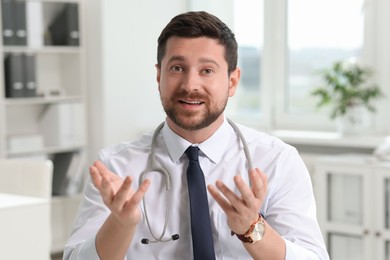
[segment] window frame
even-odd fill
[[[282,43],[276,44],[268,44],[269,49],[265,49],[264,52],[274,53],[276,66],[283,69],[283,80],[275,81],[276,91],[278,94],[274,99],[275,109],[274,123],[270,128],[275,129],[308,130],[319,131],[336,131],[336,122],[329,119],[327,115],[323,114],[299,115],[288,114],[284,109],[287,97],[288,61],[288,54],[287,31],[288,24],[287,10],[288,0],[280,0],[278,1],[270,1],[272,6],[268,10],[268,14],[276,13],[276,16],[283,17],[283,22],[275,23],[265,23],[266,27],[270,26],[275,33],[274,37],[281,35],[279,38]],[[387,92],[386,96],[389,96],[389,90],[384,86],[390,86],[389,76],[386,77],[385,68],[382,64],[389,65],[389,52],[386,48],[384,42],[389,43],[390,33],[383,28],[386,26],[378,26],[381,24],[389,24],[390,20],[388,16],[390,9],[390,5],[383,0],[365,0],[363,9],[365,18],[364,23],[364,39],[363,54],[360,59],[362,63],[372,67],[375,73],[373,80],[381,86],[384,92]],[[390,131],[389,124],[385,122],[386,109],[390,109],[389,102],[381,101],[378,104],[377,114],[373,114],[373,133],[382,133]],[[283,57],[279,57],[278,53],[283,53]],[[265,36],[265,42],[269,38]],[[268,66],[264,63],[264,67]]]
[[[287,40],[288,20],[288,0],[264,0],[264,40],[262,52],[261,69],[262,90],[260,96],[262,103],[261,116],[243,117],[237,113],[231,113],[233,119],[253,127],[266,131],[285,129],[291,130],[326,131],[337,131],[336,120],[331,120],[327,114],[321,113],[302,115],[290,114],[284,110],[287,99],[288,61],[288,44]],[[363,64],[370,66],[375,72],[373,80],[381,87],[387,99],[383,99],[378,102],[376,114],[372,114],[373,120],[372,134],[390,133],[390,120],[387,120],[387,112],[390,108],[390,76],[386,68],[390,68],[390,48],[385,46],[390,46],[390,31],[383,24],[390,24],[390,0],[364,0],[364,39],[363,54],[360,60]],[[233,15],[232,6],[235,4],[233,0],[226,2],[222,0],[214,1],[212,6],[205,1],[201,4],[196,0],[188,0],[193,3],[197,1],[197,4],[189,5],[194,9],[210,11],[225,18]],[[232,26],[232,18],[227,23],[234,30]]]

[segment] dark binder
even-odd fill
[[[67,179],[67,174],[73,158],[74,154],[74,152],[63,152],[65,153],[60,153],[54,154],[53,159],[52,157],[53,165],[53,169],[52,190],[52,195],[65,195],[66,193]]]
[[[84,151],[75,151],[73,152],[68,152],[58,153],[54,154],[52,159],[54,168],[53,167],[52,191],[52,195],[73,195],[82,191],[84,170],[86,162],[86,155]]]
[[[2,0],[1,6],[2,10],[2,23],[3,41],[3,45],[14,45],[15,41],[14,37],[15,37],[14,25],[13,18],[13,1],[9,0]]]
[[[7,55],[5,59],[4,66],[5,77],[6,97],[11,98],[24,97],[25,93],[24,80],[23,70],[24,71],[23,65],[24,61],[23,55],[19,53],[13,53]]]
[[[65,183],[66,191],[66,195],[73,195],[78,193],[82,191],[83,184],[84,178],[83,179],[84,173],[84,169],[86,166],[86,155],[84,151],[82,150],[83,151],[74,152],[71,163],[70,164],[68,169]]]
[[[27,41],[26,20],[26,2],[24,1],[14,1],[14,20],[15,30],[14,45],[27,45]]]
[[[78,46],[80,42],[79,20],[78,5],[74,3],[70,3],[72,4],[68,4],[68,24],[68,38],[69,44],[67,45],[74,46]]]
[[[34,54],[25,54],[24,56],[23,54],[24,60],[24,80],[25,92],[24,96],[27,97],[35,97],[36,95],[37,86],[36,79],[36,59]]]
[[[50,25],[49,30],[51,42],[52,45],[69,46],[78,46],[80,42],[79,34],[79,30],[78,3],[67,3],[56,17]]]

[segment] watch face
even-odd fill
[[[262,238],[264,234],[264,223],[262,222],[260,222],[256,224],[253,230],[251,235],[249,236],[251,237],[253,241],[257,241],[261,239],[262,239]]]

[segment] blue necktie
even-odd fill
[[[198,153],[199,149],[198,147],[190,146],[185,152],[189,160],[189,165],[187,171],[187,178],[190,202],[191,222],[191,227],[193,246],[194,260],[210,260],[215,259],[215,255],[214,250],[209,210],[206,187],[203,173],[200,167],[198,159]]]

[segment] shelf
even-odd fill
[[[335,132],[325,132],[303,131],[278,130],[270,133],[280,138],[284,141],[291,144],[298,145],[322,146],[331,147],[342,147],[363,148],[367,148],[371,149],[375,148],[382,143],[389,137],[385,135],[367,135],[363,134],[355,135],[343,135],[339,133]]]
[[[4,104],[9,106],[30,105],[48,104],[65,103],[76,102],[80,102],[82,101],[82,97],[78,96],[62,96],[58,97],[40,97],[20,98],[6,98]]]
[[[351,165],[354,165],[358,167],[385,167],[389,168],[390,166],[390,161],[382,160],[374,156],[369,155],[355,154],[342,154],[344,155],[334,156],[330,155],[324,156],[319,157],[321,158],[317,158],[317,163],[320,165],[326,165],[330,164],[336,166],[347,167]]]
[[[44,53],[67,54],[76,54],[80,52],[80,46],[45,46],[39,47],[19,46],[4,46],[3,48],[3,52],[8,53],[39,53],[46,54]]]
[[[32,151],[8,152],[8,156],[11,157],[21,157],[36,156],[49,154],[60,153],[78,150],[83,149],[84,145],[73,145],[75,146],[71,146],[63,147],[64,146],[58,147],[47,147],[40,150]]]
[[[8,34],[2,36],[3,40],[0,44],[0,53],[2,60],[0,67],[0,159],[36,159],[53,160],[52,177],[44,179],[53,187],[49,194],[60,194],[58,186],[67,186],[68,179],[74,177],[73,173],[78,173],[77,179],[72,180],[75,184],[63,194],[74,194],[79,192],[83,185],[84,178],[88,171],[86,159],[88,154],[87,123],[87,97],[85,33],[83,26],[85,21],[84,10],[84,0],[16,0],[0,6],[0,15],[5,14],[3,18],[2,29],[11,31],[22,30],[27,34],[25,39],[14,37],[10,38]],[[51,252],[62,252],[65,244],[73,225],[73,221],[81,198],[80,194],[64,196],[51,196],[51,220],[46,222],[51,223]],[[24,171],[18,181],[28,181],[25,177],[29,172]],[[15,17],[20,19],[16,24]],[[19,15],[14,16],[17,10]]]
[[[83,196],[82,194],[78,193],[79,194],[69,195],[56,195],[51,197],[51,202],[54,203],[60,203],[64,201],[64,200],[69,201],[78,201],[78,202],[82,200]]]
[[[49,2],[56,3],[78,3],[82,0],[24,0],[27,1],[43,2],[51,3]]]

